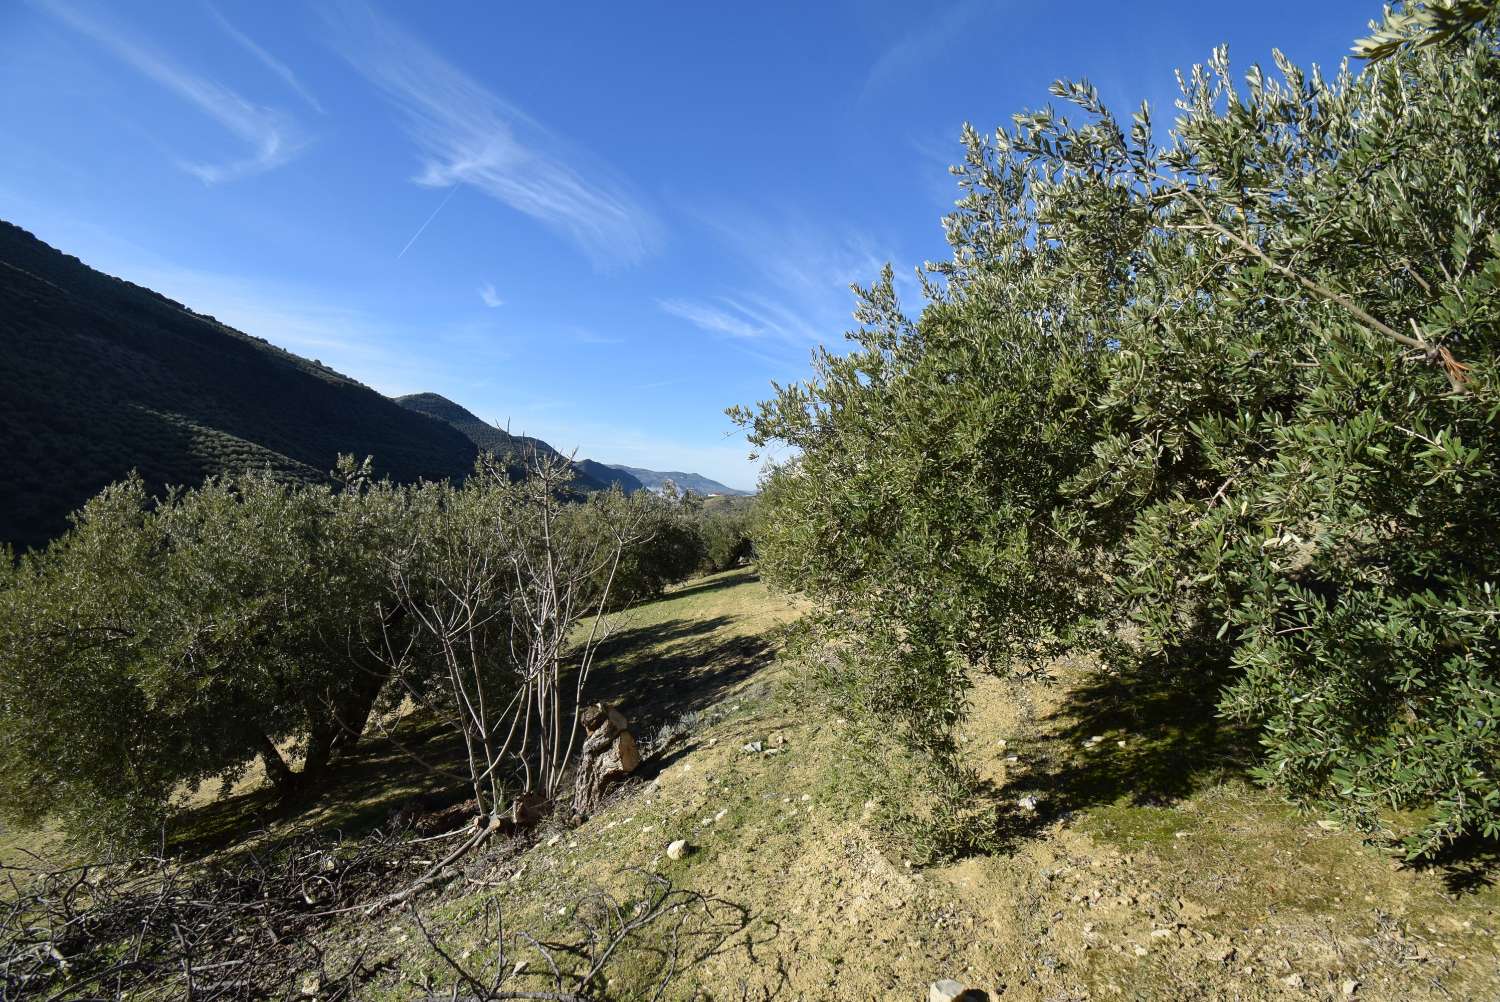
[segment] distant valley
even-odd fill
[[[324,478],[341,452],[374,457],[377,473],[402,481],[465,477],[481,448],[517,461],[531,449],[558,456],[558,450],[537,439],[509,434],[434,392],[392,399],[314,360],[305,359],[141,286],[101,273],[14,225],[0,220],[0,386],[0,442],[0,542],[22,549],[42,545],[66,529],[68,516],[99,490],[135,469],[154,491],[197,483],[211,475],[257,467],[308,483]],[[665,479],[702,494],[742,494],[694,473],[658,472],[576,459],[575,483],[582,491],[659,489]]]

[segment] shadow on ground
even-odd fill
[[[1146,669],[1118,672],[1102,670],[1070,689],[1056,709],[1038,718],[1036,738],[1016,749],[1027,767],[1007,783],[987,785],[986,793],[998,804],[997,842],[1002,848],[1040,835],[1051,822],[1081,810],[1112,805],[1140,808],[1167,807],[1225,780],[1245,777],[1254,754],[1253,734],[1218,718],[1215,708],[1220,687],[1216,679],[1205,677],[1185,681]],[[1018,808],[1018,801],[1031,794],[1040,800],[1034,813]]]
[[[1029,768],[1010,782],[986,787],[998,806],[997,844],[1002,848],[1039,835],[1050,823],[1074,812],[1100,807],[1167,808],[1203,791],[1233,780],[1248,780],[1259,751],[1253,729],[1222,719],[1217,713],[1218,698],[1226,679],[1209,675],[1186,678],[1146,667],[1117,672],[1102,670],[1072,688],[1054,711],[1038,718],[1036,746],[1022,751]],[[1500,869],[1500,844],[1465,838],[1422,866],[1439,873],[1451,894],[1473,893],[1494,885]],[[1140,812],[1129,816],[1144,837],[1172,838],[1176,820],[1171,816]],[[1015,809],[1019,798],[1036,793],[1041,800],[1035,813]]]
[[[705,709],[772,661],[772,646],[761,636],[718,637],[719,632],[734,621],[730,617],[720,616],[700,620],[680,619],[619,631],[602,644],[598,655],[600,668],[589,682],[585,699],[612,703],[620,707],[638,733],[687,713]]]

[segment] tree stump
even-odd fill
[[[594,704],[581,711],[579,718],[587,734],[578,768],[572,809],[577,816],[588,816],[596,809],[609,789],[634,771],[641,762],[638,749],[625,717],[612,707],[604,704]]]

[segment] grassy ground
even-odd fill
[[[1085,661],[1059,663],[1047,679],[978,682],[964,746],[1001,819],[996,850],[935,868],[910,865],[873,826],[837,721],[786,697],[788,670],[774,659],[775,632],[798,612],[744,569],[690,583],[656,602],[615,618],[588,696],[617,702],[649,753],[637,774],[601,812],[576,828],[555,822],[530,838],[492,845],[414,915],[403,911],[338,924],[327,948],[381,969],[359,996],[402,1001],[451,988],[456,976],[427,935],[454,961],[478,971],[492,952],[499,921],[548,947],[513,941],[504,965],[509,991],[547,991],[549,958],[565,970],[580,968],[589,930],[644,914],[639,893],[656,878],[694,896],[667,899],[667,912],[620,947],[607,968],[611,998],[651,998],[669,970],[661,999],[876,999],[924,997],[929,982],[953,976],[1002,1000],[1186,999],[1500,999],[1500,900],[1493,860],[1467,859],[1423,871],[1404,869],[1354,835],[1300,816],[1242,777],[1248,751],[1235,735],[1217,732],[1208,711],[1142,679],[1106,678]],[[359,831],[416,794],[457,796],[402,751],[403,742],[441,759],[445,738],[409,720],[396,741],[372,741],[324,798],[296,817],[282,816],[254,789],[201,810],[195,834],[207,843],[259,825]],[[681,860],[665,852],[679,838],[691,847]]]
[[[503,912],[510,928],[528,928],[546,943],[577,942],[583,932],[580,896],[593,887],[626,897],[648,872],[704,895],[676,947],[686,969],[669,984],[663,998],[917,998],[938,977],[957,977],[999,999],[1475,999],[1500,997],[1500,899],[1484,859],[1420,872],[1403,869],[1350,833],[1325,828],[1242,779],[1242,752],[1202,711],[1138,680],[1100,679],[1088,663],[1059,663],[1049,680],[980,683],[965,745],[1002,812],[1001,849],[933,869],[909,866],[870,827],[834,722],[776,697],[785,671],[772,660],[766,632],[794,612],[744,571],[705,580],[640,611],[613,637],[599,690],[643,722],[653,750],[639,777],[609,808],[576,829],[547,832],[535,844],[496,851],[489,884],[452,893],[430,912],[450,956],[482,955],[487,917]],[[445,966],[409,920],[397,919],[360,944],[392,944],[391,971],[375,996],[396,999],[444,984]],[[649,930],[610,967],[617,996],[651,998],[669,945]],[[510,988],[544,988],[544,957],[523,951],[506,958],[529,964]],[[677,838],[693,846],[685,859],[668,859],[664,849]],[[1034,794],[1035,812],[1015,805]]]

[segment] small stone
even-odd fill
[[[1360,981],[1353,979],[1347,979],[1342,982],[1341,988],[1342,992],[1345,997],[1351,997],[1356,994],[1360,986]]]
[[[1127,742],[1124,740],[1117,741],[1117,747],[1122,749],[1127,747]]]
[[[1166,938],[1173,935],[1173,929],[1164,928],[1153,929],[1150,934],[1152,938]]]
[[[997,747],[1001,749],[1005,749],[1008,745],[1007,740],[1002,738],[997,741]]]
[[[1282,984],[1287,987],[1293,989],[1300,989],[1305,986],[1305,982],[1303,978],[1300,974],[1293,974],[1282,979]]]
[[[512,969],[511,973],[513,977],[523,975],[529,966],[529,961],[523,959],[516,962]]]
[[[727,814],[729,809],[723,809],[716,813],[713,819],[716,822],[721,821]]]
[[[764,744],[760,741],[751,741],[742,746],[742,751],[753,753],[761,753],[764,749]]]
[[[667,851],[668,857],[674,860],[681,860],[688,854],[689,848],[686,840],[677,840],[669,844]]]
[[[928,1002],[957,1002],[966,995],[967,989],[965,985],[953,979],[943,979],[930,984]]]
[[[810,802],[812,799],[811,795],[804,793],[800,798],[802,802]]]
[[[1035,812],[1039,805],[1039,800],[1034,796],[1021,797],[1016,804],[1022,809],[1028,812]]]
[[[1144,946],[1137,945],[1134,949],[1134,954],[1139,957],[1143,957],[1149,954],[1149,950]]]
[[[547,841],[546,845],[549,847],[553,847],[559,844],[561,840],[561,834],[555,834]]]

